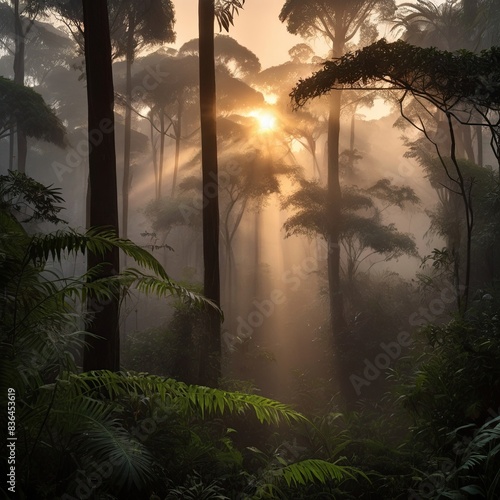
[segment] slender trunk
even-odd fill
[[[328,213],[327,217],[328,223],[328,261],[329,300],[334,354],[335,378],[339,386],[341,397],[347,402],[353,391],[349,384],[349,369],[346,365],[346,323],[344,313],[343,297],[341,289],[340,272],[340,233],[341,211],[341,192],[339,172],[340,109],[342,91],[333,91],[330,98],[330,108],[328,124]]]
[[[20,85],[24,85],[25,75],[25,33],[23,29],[21,16],[19,10],[19,0],[14,0],[14,18],[15,34],[14,71],[14,81]],[[25,173],[27,154],[27,138],[24,132],[18,127],[16,127],[17,149],[17,170],[22,173]]]
[[[90,227],[112,227],[118,232],[119,219],[118,214],[115,143],[114,130],[114,97],[111,61],[111,48],[107,4],[106,0],[83,0],[83,7],[88,109],[88,133],[99,129],[102,133],[102,140],[90,148],[89,160],[90,208]],[[86,338],[88,346],[84,353],[83,366],[84,371],[100,369],[119,370],[120,365],[119,350],[119,302],[117,294],[107,301],[101,303],[91,296],[87,307],[93,318],[87,329],[91,335]],[[117,248],[107,251],[104,255],[88,252],[87,265],[89,269],[101,264],[105,264],[98,278],[106,278],[119,271],[119,254]]]
[[[11,121],[9,140],[9,162],[8,169],[13,171],[14,167],[15,148],[16,136],[16,130],[15,121]]]
[[[473,145],[472,132],[472,127],[468,125],[461,125],[460,127],[461,129],[466,157],[471,161],[475,163],[475,157]]]
[[[484,163],[483,154],[483,143],[482,126],[480,125],[476,126],[476,130],[477,148],[478,165],[482,167]]]
[[[218,181],[216,114],[216,86],[215,79],[214,34],[215,9],[214,0],[199,0],[199,67],[200,89],[201,140],[202,150],[202,178],[204,203],[202,216],[203,224],[204,294],[208,298],[220,306],[219,236]],[[220,318],[217,312],[211,309],[207,313],[207,324],[206,335],[204,339],[204,355],[200,364],[200,377],[202,382],[209,385],[216,386],[221,374],[221,327]]]
[[[129,25],[127,33],[126,66],[126,86],[125,97],[126,101],[125,112],[124,151],[124,155],[122,193],[122,237],[128,238],[128,224],[129,202],[130,176],[131,144],[131,131],[132,109],[132,67],[134,56],[134,21],[129,15]]]
[[[158,171],[157,156],[157,152],[154,140],[154,133],[153,114],[151,111],[150,116],[151,119],[150,124],[150,136],[152,152],[152,160],[154,173],[155,185],[155,200],[159,200],[158,183]]]
[[[161,197],[163,178],[164,157],[165,143],[165,115],[162,107],[160,110],[160,153],[159,158],[158,181],[158,199],[162,198]]]
[[[458,182],[465,212],[466,226],[467,233],[466,236],[466,254],[465,271],[464,288],[462,296],[458,295],[458,302],[459,310],[462,314],[466,312],[468,308],[472,258],[472,237],[474,222],[474,215],[472,205],[471,193],[473,182],[467,187],[458,163],[456,151],[456,140],[451,116],[447,114],[451,142],[450,151],[450,156],[458,177]]]
[[[259,298],[260,288],[260,263],[261,259],[260,244],[261,222],[261,218],[259,209],[255,212],[254,235],[254,274],[253,295],[257,298]]]
[[[182,94],[178,102],[178,115],[177,124],[174,128],[175,132],[175,151],[174,168],[172,184],[172,189],[171,193],[172,197],[174,196],[176,185],[180,154],[182,123],[183,101]]]
[[[354,166],[355,162],[354,158],[355,146],[355,134],[356,116],[356,112],[357,106],[356,104],[351,117],[350,135],[349,154],[348,166],[348,170],[347,174],[349,179],[352,180],[354,176]]]

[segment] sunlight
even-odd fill
[[[266,132],[270,132],[277,128],[277,121],[275,115],[268,111],[257,110],[252,112],[248,115],[255,118],[257,122],[260,131],[265,133]]]

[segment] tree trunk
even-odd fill
[[[153,167],[155,182],[155,200],[159,200],[158,185],[158,173],[157,156],[157,152],[155,143],[154,138],[154,130],[155,130],[153,122],[154,116],[153,109],[150,114],[150,137],[152,152],[152,159]]]
[[[132,73],[131,71],[134,58],[134,48],[133,44],[134,40],[134,20],[129,17],[129,24],[127,32],[126,67],[126,86],[125,97],[126,101],[125,114],[124,151],[124,155],[122,193],[122,226],[121,231],[123,238],[128,238],[128,224],[129,202],[130,176],[131,140],[132,99]]]
[[[14,18],[15,34],[14,71],[14,81],[24,86],[25,74],[25,33],[23,29],[21,16],[19,10],[19,0],[14,0]],[[25,173],[27,154],[27,138],[24,132],[18,127],[16,127],[17,149],[17,170],[22,173]],[[11,140],[13,140],[13,136],[11,136]]]
[[[204,269],[204,295],[216,304],[220,306],[219,238],[218,179],[217,146],[216,117],[216,93],[214,43],[214,29],[215,13],[214,0],[199,0],[199,59],[200,101],[202,160],[203,210],[203,247]],[[221,327],[220,318],[215,310],[209,309],[207,313],[207,322],[203,350],[205,354],[200,363],[200,374],[201,382],[208,385],[217,386],[221,373]]]
[[[483,156],[483,142],[482,127],[483,126],[479,125],[475,127],[476,129],[477,150],[477,154],[478,160],[477,162],[480,167],[482,167],[484,163]]]
[[[160,110],[160,151],[159,155],[158,184],[158,199],[162,198],[161,197],[163,178],[164,159],[165,143],[165,113],[163,107]]]
[[[345,366],[346,358],[345,346],[346,326],[343,307],[343,298],[341,290],[340,273],[340,246],[339,242],[341,210],[341,191],[339,173],[340,108],[342,91],[333,91],[330,98],[330,108],[328,126],[328,218],[328,261],[329,300],[334,352],[335,359],[334,363],[336,379],[339,385],[341,395],[345,400],[352,390],[348,385],[349,381],[349,369]]]
[[[103,139],[94,145],[89,142],[90,227],[110,227],[118,231],[118,213],[114,124],[114,96],[111,63],[111,48],[107,4],[106,0],[83,0],[83,6],[88,109],[88,127],[89,135],[100,131]],[[85,371],[100,369],[119,370],[119,317],[118,296],[116,296],[102,304],[90,297],[88,308],[93,317],[87,330],[92,334],[87,337],[88,347],[84,354],[83,367]],[[89,269],[100,264],[106,264],[97,278],[105,278],[119,272],[119,257],[117,248],[100,255],[88,252],[87,265]]]
[[[178,101],[178,116],[177,123],[174,127],[175,137],[175,147],[174,168],[172,184],[171,196],[174,197],[176,187],[178,170],[179,165],[181,142],[182,124],[183,102],[183,98],[182,93]]]

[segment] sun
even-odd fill
[[[257,110],[250,113],[250,115],[256,119],[259,131],[264,132],[270,132],[277,128],[277,121],[275,115],[268,111]]]

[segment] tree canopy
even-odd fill
[[[45,102],[42,96],[30,88],[26,87],[6,78],[0,76],[0,138],[4,137],[10,134],[10,129],[13,119],[27,136],[53,143],[61,147],[65,147],[65,128],[54,112]]]
[[[424,48],[415,46],[401,40],[391,43],[384,39],[357,51],[326,62],[323,68],[308,78],[300,80],[290,95],[296,106],[300,107],[310,99],[323,95],[333,90],[347,87],[354,88],[364,88],[381,83],[378,89],[398,89],[409,92],[416,96],[426,96],[433,104],[450,109],[460,105],[467,107],[483,106],[497,110],[500,103],[500,47],[492,47],[477,54],[466,50],[460,50],[455,52],[443,51],[433,48]]]

